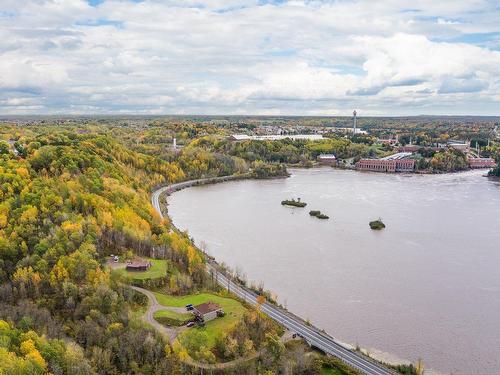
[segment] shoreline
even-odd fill
[[[500,177],[494,176],[488,176],[487,173],[493,168],[469,168],[464,170],[450,171],[431,171],[425,170],[409,172],[397,172],[375,171],[370,171],[358,170],[354,167],[349,167],[341,166],[330,164],[324,164],[316,161],[309,166],[298,164],[285,164],[287,168],[294,169],[309,169],[321,167],[326,167],[334,169],[343,170],[353,171],[361,173],[374,173],[378,174],[401,175],[444,175],[448,174],[450,175],[482,170],[486,172],[486,176],[485,174],[484,177],[496,178],[500,180]]]
[[[236,175],[208,178],[204,179],[190,180],[161,187],[154,190],[151,201],[154,207],[161,213],[162,217],[167,217],[170,221],[173,230],[180,231],[174,224],[172,219],[168,214],[168,210],[163,212],[159,198],[164,194],[167,196],[184,189],[197,186],[210,185],[231,181],[235,181],[247,179],[255,179],[249,174],[243,175]],[[413,362],[398,357],[393,354],[385,352],[379,349],[373,348],[366,348],[360,347],[359,351],[355,351],[356,345],[335,339],[337,343],[346,349],[354,353],[360,353],[370,359],[384,366],[395,366],[403,364],[409,365]],[[207,259],[207,264],[211,267],[220,267],[220,265],[214,257],[206,253],[194,244],[198,250],[204,254]],[[301,317],[294,314],[283,307],[276,302],[274,305],[285,310],[287,314],[293,316],[302,321],[304,321]],[[319,164],[308,168],[290,168],[293,169],[303,169],[318,168],[326,166]],[[288,174],[288,176],[278,176],[267,179],[289,178],[292,174]],[[430,375],[442,375],[428,368]],[[155,194],[160,205],[156,208],[155,199]],[[327,332],[312,325],[317,331]],[[392,373],[396,374],[397,372],[391,369]],[[168,205],[165,197],[165,204]],[[251,289],[244,285],[245,288]],[[240,282],[235,280],[232,282]]]

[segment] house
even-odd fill
[[[222,315],[223,313],[221,306],[216,303],[210,301],[208,302],[194,306],[193,312],[197,317],[205,322],[215,319],[218,316]]]
[[[126,268],[127,271],[144,271],[148,270],[151,266],[151,262],[141,261],[132,261],[134,262],[127,263]]]
[[[395,145],[398,143],[398,138],[396,135],[396,138],[382,139],[377,139],[377,143],[384,145],[394,146]]]

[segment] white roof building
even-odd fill
[[[296,140],[320,140],[325,138],[319,134],[301,134],[279,135],[252,135],[252,136],[244,134],[235,134],[231,135],[231,139],[238,141],[249,140],[257,140],[261,141],[270,140],[270,141],[277,140],[289,139]]]

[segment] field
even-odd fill
[[[192,328],[204,331],[208,337],[208,342],[211,347],[215,344],[215,339],[219,332],[223,332],[226,331],[235,325],[243,315],[245,311],[245,308],[241,303],[234,299],[221,297],[213,294],[203,293],[179,297],[167,295],[160,293],[155,293],[156,298],[160,304],[166,306],[183,307],[188,304],[196,305],[210,301],[217,303],[220,305],[226,314],[224,317],[220,317],[206,323],[206,326],[201,328]],[[187,331],[180,334],[183,335],[190,331]]]

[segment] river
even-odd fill
[[[442,374],[500,374],[500,183],[483,177],[485,170],[443,175],[411,175],[363,173],[325,168],[293,170],[291,178],[271,180],[245,180],[189,188],[175,193],[169,199],[169,214],[178,228],[185,230],[216,259],[243,271],[251,281],[260,282],[277,294],[279,302],[340,340],[366,348],[373,354],[388,360],[423,360],[428,369]],[[283,207],[280,200],[299,197],[308,205],[304,208]],[[371,231],[367,223],[380,217],[388,227],[381,231]],[[328,221],[308,216],[309,210],[320,210],[331,217]]]

